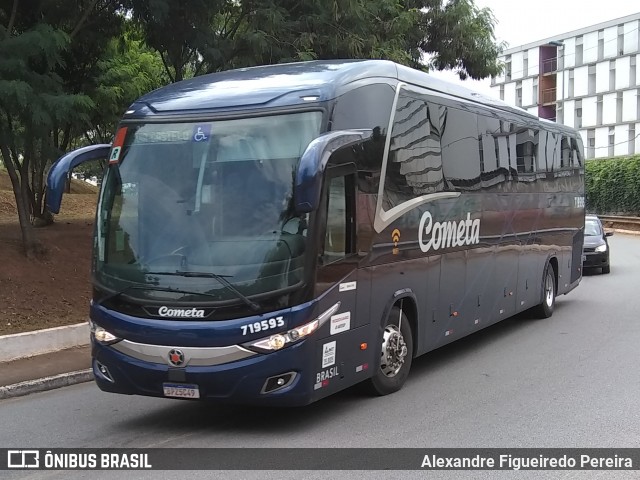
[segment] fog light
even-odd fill
[[[262,394],[269,393],[282,389],[292,384],[293,380],[296,378],[297,374],[296,372],[289,372],[280,375],[268,378],[265,382],[261,392]]]
[[[95,360],[95,364],[100,374],[107,380],[112,383],[116,383],[115,382],[108,369],[106,366]]]

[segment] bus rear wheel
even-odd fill
[[[554,267],[549,263],[547,263],[543,276],[542,287],[542,301],[538,306],[534,307],[533,313],[538,318],[548,318],[552,316],[555,304],[556,296],[556,284]]]
[[[398,307],[393,307],[385,322],[381,338],[379,342],[379,351],[374,374],[369,380],[368,389],[372,394],[381,396],[395,392],[401,389],[407,379],[412,362],[413,352],[413,340],[411,328],[408,318]]]

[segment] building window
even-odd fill
[[[500,100],[504,100],[505,92],[505,88],[504,84],[501,84],[500,87],[499,96],[500,94]]]
[[[576,38],[576,47],[575,62],[575,66],[578,67],[583,65],[583,51],[582,36]]]
[[[598,41],[598,54],[597,58],[599,62],[600,61],[604,58],[604,40],[603,38],[599,38]],[[599,37],[602,35],[602,31],[599,32]]]
[[[613,157],[614,155],[615,139],[615,131],[614,127],[609,127],[608,142],[608,155],[609,157]]]
[[[618,55],[620,56],[624,55],[624,25],[618,25],[618,30],[617,45]]]
[[[595,94],[596,90],[596,69],[595,65],[592,65],[588,67],[588,94],[591,95]]]
[[[587,158],[595,158],[595,130],[593,129],[589,129],[591,130],[587,130]]]
[[[598,94],[597,99],[597,113],[596,124],[598,125],[602,125],[603,121],[603,96]]]

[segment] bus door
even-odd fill
[[[372,361],[369,335],[372,329],[368,328],[369,316],[369,282],[362,276],[368,273],[357,268],[359,259],[356,241],[356,163],[343,164],[327,167],[321,201],[318,212],[318,238],[319,246],[317,259],[315,297],[320,299],[321,306],[320,311],[324,311],[339,303],[339,307],[327,322],[320,333],[316,348],[316,367],[314,389],[319,398],[351,385],[365,376]]]

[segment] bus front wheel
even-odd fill
[[[408,318],[398,307],[392,307],[383,327],[382,337],[379,342],[379,351],[373,376],[369,380],[368,388],[371,393],[381,396],[395,392],[401,389],[407,379],[412,362],[413,352],[413,341],[411,328]]]

